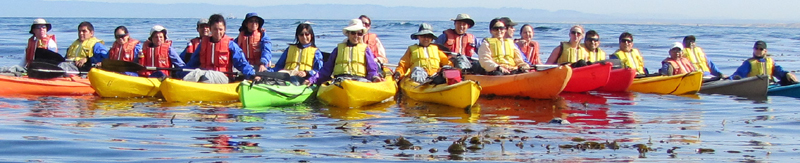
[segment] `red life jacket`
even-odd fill
[[[245,32],[240,32],[238,36],[238,45],[242,50],[248,62],[252,65],[256,66],[261,64],[261,40],[264,31],[263,28],[261,32],[253,32],[253,34],[249,36],[244,36]]]
[[[229,43],[234,39],[227,36],[223,36],[218,43],[212,43],[210,40],[211,37],[203,37],[201,43],[200,42],[201,47],[199,55],[200,59],[200,68],[204,70],[211,70],[223,72],[228,72],[232,70],[232,53],[229,48]]]
[[[682,57],[677,60],[672,59],[668,58],[663,61],[668,63],[672,66],[673,70],[672,74],[675,75],[684,74],[695,71],[695,70],[692,64],[687,58],[683,57]]]
[[[540,59],[538,53],[538,43],[534,41],[528,41],[525,43],[517,42],[517,44],[522,52],[525,54],[528,60],[531,64],[541,64],[543,63],[539,63]]]
[[[30,37],[25,51],[26,55],[25,60],[26,65],[31,62],[35,59],[35,52],[36,48],[40,48],[47,49],[50,40],[52,39],[52,41],[56,41],[56,39],[55,35],[48,35],[45,40],[41,40],[41,44],[38,44],[39,40],[34,40],[34,36]]]
[[[128,42],[127,43],[123,45],[118,41],[114,42],[114,43],[109,51],[109,59],[126,61],[127,62],[133,62],[135,57],[139,54],[134,54],[134,50],[136,45],[140,43],[140,41],[132,38],[129,38]]]
[[[193,54],[197,47],[200,43],[201,42],[201,38],[199,37],[197,37],[190,40],[190,44],[187,47],[186,51],[187,55],[189,55]],[[187,58],[189,58],[188,56]]]
[[[378,55],[377,39],[377,35],[373,33],[368,33],[362,38],[364,39],[364,43],[367,44],[370,49],[371,53],[376,56]]]
[[[454,30],[453,29],[449,29],[444,31],[445,36],[446,34],[447,40],[445,46],[449,48],[453,52],[463,54],[469,57],[473,56],[475,52],[475,48],[474,35],[467,33],[464,36],[456,34]]]
[[[169,53],[172,44],[172,40],[167,40],[160,45],[156,47],[152,47],[152,44],[149,40],[144,43],[142,50],[143,56],[144,57],[139,59],[139,63],[144,66],[150,67],[167,68],[172,68]],[[140,76],[150,76],[152,73],[152,71],[144,70],[139,72]],[[162,72],[164,75],[169,76],[170,74],[168,70],[157,70]]]

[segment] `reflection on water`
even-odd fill
[[[422,102],[409,98],[403,97],[400,103],[398,103],[398,107],[400,107],[402,112],[401,117],[422,117],[422,119],[430,117],[449,122],[458,123],[477,123],[480,117],[481,108],[480,104],[476,104],[469,108],[457,108],[450,106],[438,104]]]

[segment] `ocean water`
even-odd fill
[[[800,143],[796,136],[800,123],[796,111],[798,99],[771,95],[766,101],[719,95],[699,95],[683,96],[630,93],[590,93],[586,94],[563,94],[559,100],[539,100],[504,98],[482,98],[471,109],[455,108],[406,100],[392,101],[362,108],[344,109],[313,104],[278,108],[243,108],[237,103],[172,103],[154,99],[124,99],[89,97],[32,97],[26,96],[0,97],[0,136],[0,162],[289,162],[320,162],[437,161],[459,160],[489,162],[526,161],[615,162],[620,161],[673,162],[681,161],[704,162],[790,162],[798,158],[797,153]],[[585,28],[599,31],[603,48],[608,54],[617,49],[616,38],[624,31],[633,33],[635,45],[644,55],[646,68],[657,70],[673,42],[680,42],[685,35],[697,35],[697,43],[725,74],[731,74],[752,52],[752,45],[757,40],[764,40],[777,63],[791,71],[800,69],[797,62],[800,31],[789,28],[683,25],[614,24],[583,24]],[[96,36],[111,46],[113,39],[113,28],[122,25],[127,26],[133,37],[144,41],[152,25],[165,25],[176,50],[182,50],[188,40],[196,36],[194,19],[80,18],[45,18],[54,25],[51,34],[56,34],[58,46],[63,54],[69,44],[77,38],[77,25],[82,21],[93,22]],[[396,63],[409,45],[417,43],[409,38],[423,22],[431,24],[437,33],[452,26],[452,21],[374,20],[372,32],[377,33],[385,46],[390,62]],[[16,65],[22,57],[32,18],[0,18],[0,66]],[[546,58],[558,42],[568,40],[568,29],[575,24],[529,23],[536,27],[534,38],[542,45],[542,59]],[[317,35],[317,46],[324,51],[330,51],[345,38],[341,31],[348,20],[310,20]],[[297,24],[306,20],[267,20],[265,26],[273,42],[274,59],[294,40],[293,33]],[[476,137],[482,143],[462,154],[451,154],[446,150],[455,140]],[[489,37],[488,22],[481,21],[468,31],[479,37]],[[228,23],[228,36],[235,36],[242,19],[230,19]],[[415,144],[409,149],[391,145],[401,136]],[[606,144],[604,148],[577,149],[573,146],[588,142]],[[548,124],[554,118],[566,119],[572,124]]]

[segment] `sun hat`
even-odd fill
[[[758,48],[767,49],[767,45],[764,41],[758,40],[760,41],[756,41],[754,45],[754,48]]]
[[[432,26],[426,23],[421,23],[423,24],[420,24],[418,32],[410,35],[411,39],[417,39],[416,35],[417,36],[424,35],[431,35],[434,39],[438,39],[437,38],[435,34],[432,30]]]
[[[348,31],[359,31],[359,30],[366,34],[367,30],[363,25],[361,20],[359,19],[351,19],[349,22],[348,26],[342,29],[343,34],[346,35]]]
[[[47,31],[50,31],[52,27],[53,26],[49,23],[45,21],[47,20],[40,18],[38,18],[34,20],[31,26],[31,30],[28,32],[31,34],[33,34],[33,31],[36,25],[46,25]]]
[[[209,24],[209,20],[205,18],[201,18],[203,19],[199,19],[197,22],[197,26],[199,26],[205,24]]]
[[[473,27],[475,23],[473,19],[472,20],[468,14],[461,13],[460,15],[459,13],[455,19],[451,19],[451,21],[465,21],[469,26],[469,28],[471,28]]]
[[[246,24],[249,19],[255,17],[259,22],[259,28],[262,28],[264,23],[264,19],[261,17],[256,13],[247,13],[244,20],[243,21],[241,26],[239,30],[240,31],[245,31],[247,29]]]
[[[674,42],[672,48],[670,48],[670,51],[673,49],[677,48],[681,50],[681,52],[684,48],[682,43],[678,42]]]
[[[147,38],[153,37],[151,36],[156,32],[163,32],[164,34],[165,40],[168,39],[167,34],[167,29],[164,27],[160,25],[156,25],[152,27],[149,34],[151,35]]]

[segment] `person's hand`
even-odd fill
[[[508,68],[502,66],[500,67],[499,68],[499,69],[502,73],[507,74],[511,73],[510,72]]]
[[[525,64],[521,66],[519,66],[521,70],[526,71],[531,69],[531,67],[529,65]]]
[[[304,80],[303,85],[308,85],[309,87],[312,83],[308,80]]]
[[[99,62],[95,64],[95,67],[101,67],[102,62]]]
[[[307,75],[307,72],[303,71],[298,71],[297,74],[298,77],[303,77],[304,79]]]
[[[260,81],[261,79],[261,77],[260,76],[256,76],[252,79],[255,81]]]
[[[87,58],[82,58],[84,59],[81,59],[77,61],[75,61],[76,66],[79,67],[83,67],[83,65],[87,62]]]
[[[401,75],[399,74],[401,73],[395,72],[393,75],[393,79],[397,80],[398,79],[399,79]]]
[[[264,65],[260,65],[258,71],[259,72],[263,72],[267,71],[267,67]]]
[[[376,76],[374,77],[373,77],[372,81],[375,82],[380,82],[384,81],[384,79]]]

